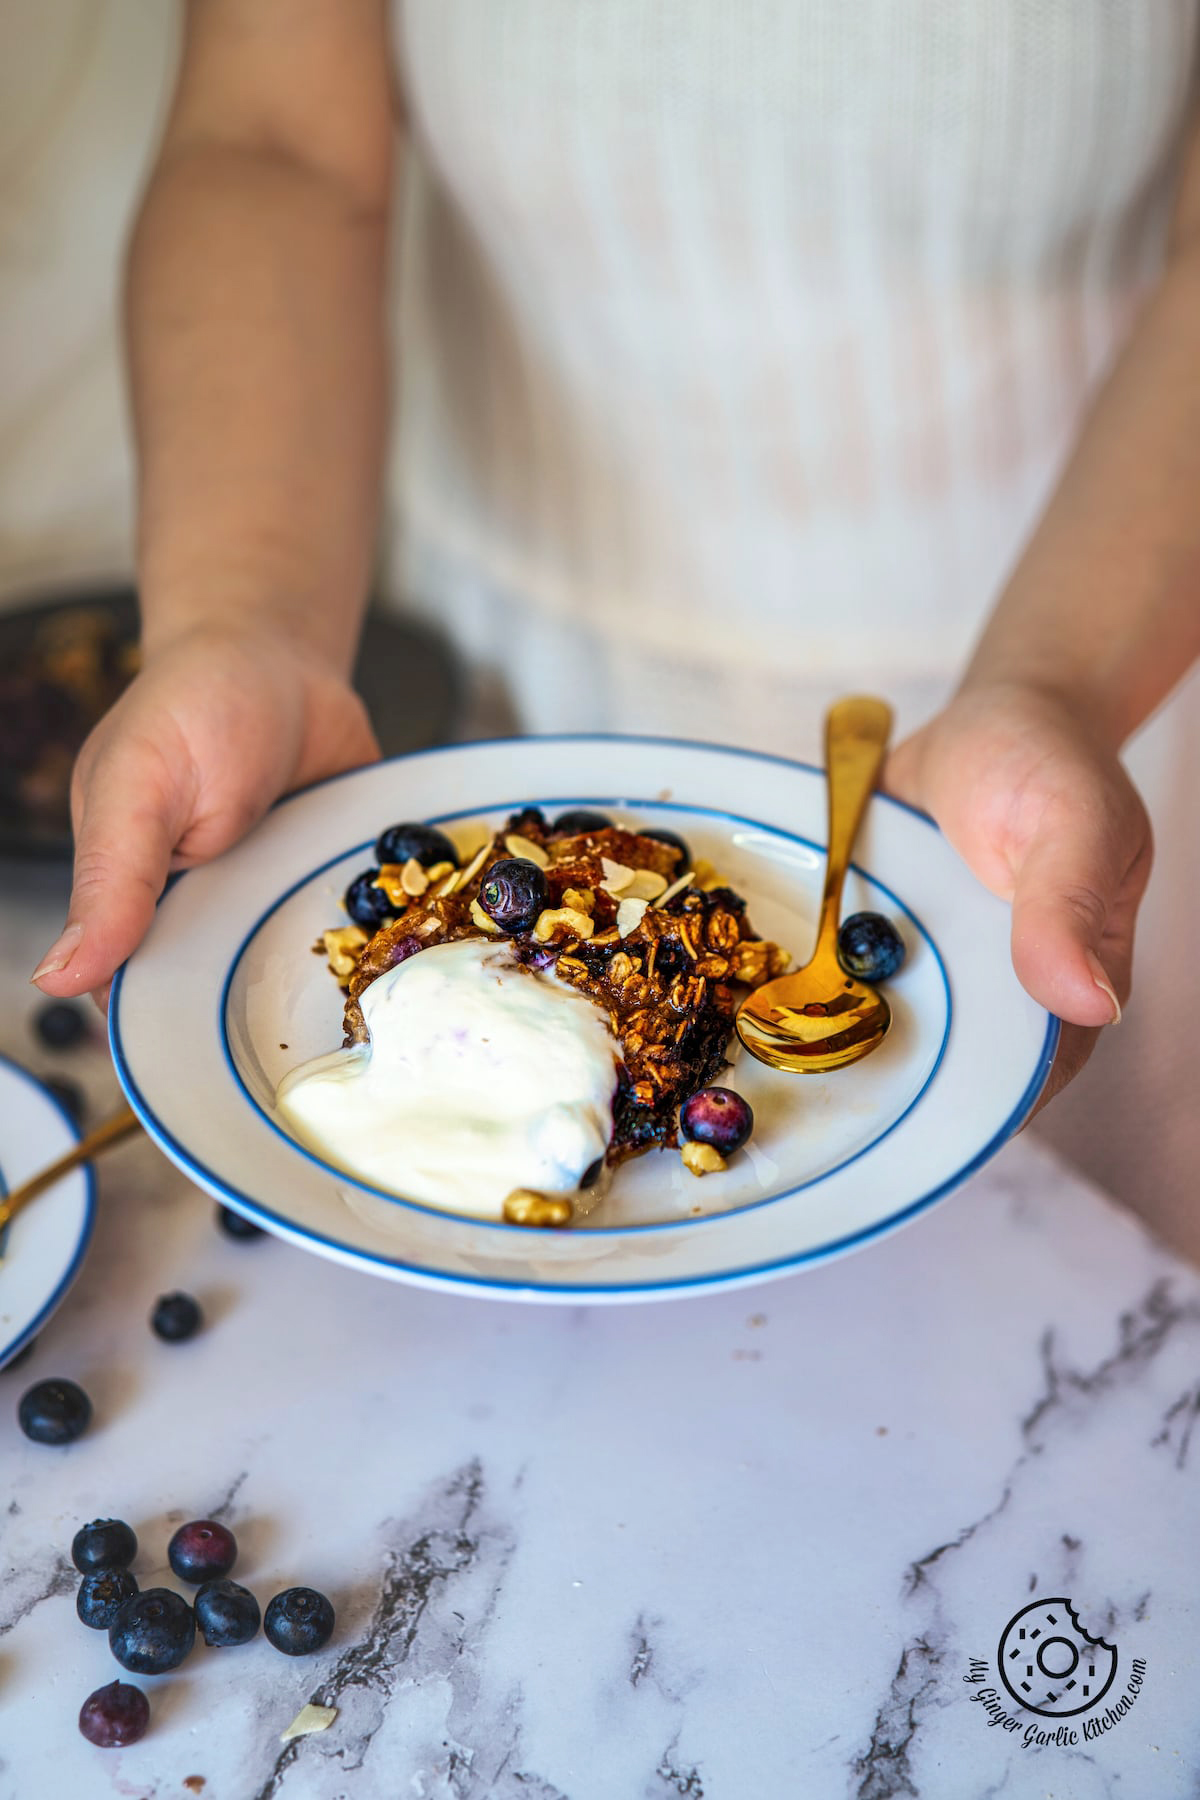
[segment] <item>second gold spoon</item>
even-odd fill
[[[891,1025],[891,1009],[886,999],[875,988],[846,974],[837,959],[841,893],[859,825],[883,763],[892,721],[891,709],[880,699],[852,696],[835,703],[826,719],[826,765],[828,789],[828,853],[816,945],[810,961],[802,969],[775,979],[752,992],[740,1006],[735,1022],[739,1039],[754,1056],[770,1066],[791,1071],[822,1072],[859,1059],[877,1048]]]

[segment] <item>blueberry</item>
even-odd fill
[[[94,1691],[82,1705],[79,1716],[79,1730],[90,1743],[101,1748],[123,1747],[138,1742],[146,1731],[149,1721],[149,1706],[145,1694],[131,1685],[117,1680]]]
[[[136,1595],[122,1607],[109,1631],[110,1648],[118,1662],[132,1672],[142,1674],[165,1673],[182,1663],[194,1646],[195,1622],[191,1607],[181,1595],[164,1588],[150,1588]]]
[[[234,1565],[237,1555],[237,1545],[234,1536],[224,1525],[212,1520],[198,1520],[181,1525],[171,1539],[168,1548],[168,1560],[172,1570],[179,1579],[198,1584],[227,1575]]]
[[[91,1419],[92,1409],[89,1397],[79,1385],[67,1378],[51,1378],[37,1382],[27,1390],[18,1404],[18,1420],[22,1430],[32,1441],[53,1445],[64,1445],[72,1442],[82,1435]]]
[[[882,981],[895,974],[902,965],[906,954],[903,940],[891,921],[879,913],[861,912],[850,916],[842,923],[838,936],[838,961],[847,974],[865,981]]]
[[[539,837],[547,834],[549,827],[544,813],[539,807],[528,806],[511,814],[506,821],[504,829],[506,835],[515,834],[530,837],[537,841]]]
[[[38,1008],[33,1019],[34,1030],[42,1042],[51,1049],[68,1049],[78,1044],[88,1035],[87,1017],[82,1007],[71,1001],[58,1000],[47,1002]]]
[[[137,1580],[126,1567],[98,1568],[84,1575],[77,1593],[76,1608],[78,1616],[83,1623],[91,1628],[108,1630],[112,1626],[125,1603],[132,1599],[139,1592]]]
[[[225,1578],[207,1581],[197,1592],[194,1603],[195,1618],[208,1647],[228,1647],[247,1643],[257,1634],[261,1621],[261,1612],[257,1600],[249,1590]]]
[[[231,1209],[220,1205],[217,1210],[217,1224],[226,1235],[235,1240],[248,1241],[265,1235],[263,1228]]]
[[[36,1348],[38,1340],[35,1334],[6,1362],[0,1366],[0,1373],[16,1370],[31,1358]]]
[[[328,1599],[318,1591],[305,1587],[295,1587],[278,1594],[269,1602],[264,1619],[264,1633],[273,1646],[288,1655],[303,1655],[317,1651],[327,1642],[333,1631],[335,1619],[334,1610]]]
[[[588,809],[572,809],[564,812],[556,818],[551,828],[552,836],[575,836],[589,834],[612,827],[612,820],[605,815]]]
[[[72,1542],[71,1556],[76,1569],[85,1574],[98,1570],[127,1567],[133,1560],[137,1551],[137,1538],[131,1527],[122,1520],[106,1519],[92,1521],[77,1531]]]
[[[753,1129],[753,1112],[747,1101],[731,1090],[716,1085],[697,1090],[684,1104],[680,1113],[680,1128],[683,1139],[709,1145],[723,1156],[730,1155],[747,1142]]]
[[[393,904],[383,889],[374,885],[379,873],[378,867],[367,869],[358,875],[346,889],[343,901],[346,912],[355,923],[372,933],[399,915],[399,910]]]
[[[531,928],[547,902],[549,890],[545,874],[534,862],[523,858],[506,858],[498,861],[489,868],[479,894],[480,907],[501,931],[511,935]]]
[[[692,867],[692,859],[690,849],[685,839],[675,832],[655,827],[639,828],[639,835],[679,850],[679,857],[675,871],[677,876]]]
[[[164,1341],[177,1342],[189,1339],[200,1329],[203,1321],[200,1307],[192,1296],[181,1292],[173,1292],[159,1298],[152,1313],[150,1323],[155,1334]]]
[[[392,826],[381,834],[375,846],[375,853],[378,863],[403,864],[414,857],[425,868],[444,861],[457,865],[459,858],[455,846],[443,832],[424,824],[410,822]]]
[[[76,1127],[81,1129],[84,1124],[88,1110],[86,1095],[78,1083],[68,1078],[57,1076],[43,1077],[43,1085],[53,1094]]]

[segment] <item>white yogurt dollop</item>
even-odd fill
[[[316,1058],[288,1074],[277,1089],[277,1104],[295,1134],[327,1160],[362,1179],[416,1200],[481,1216],[500,1217],[504,1199],[518,1186],[553,1195],[573,1192],[588,1167],[604,1154],[611,1136],[617,1048],[601,1009],[551,973],[534,973],[518,965],[508,944],[465,940],[424,949],[370,983],[360,1000],[371,1042]]]

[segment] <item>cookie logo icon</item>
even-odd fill
[[[1022,1609],[1007,1623],[999,1643],[997,1660],[1001,1678],[1010,1695],[1024,1708],[1045,1717],[1062,1718],[1090,1710],[1106,1695],[1116,1675],[1118,1659],[1117,1647],[1083,1630],[1071,1601],[1063,1597],[1036,1601]]]

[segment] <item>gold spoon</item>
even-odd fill
[[[68,1173],[139,1128],[140,1122],[131,1108],[127,1106],[99,1125],[63,1156],[0,1199],[0,1233],[22,1208]]]
[[[734,1020],[738,1036],[752,1055],[770,1066],[791,1071],[822,1072],[860,1059],[879,1046],[892,1021],[888,1001],[872,987],[847,975],[836,958],[841,894],[854,840],[885,755],[892,721],[891,707],[874,697],[848,697],[834,704],[826,718],[826,766],[828,786],[828,855],[817,937],[812,957],[804,967],[761,986],[744,1000]]]

